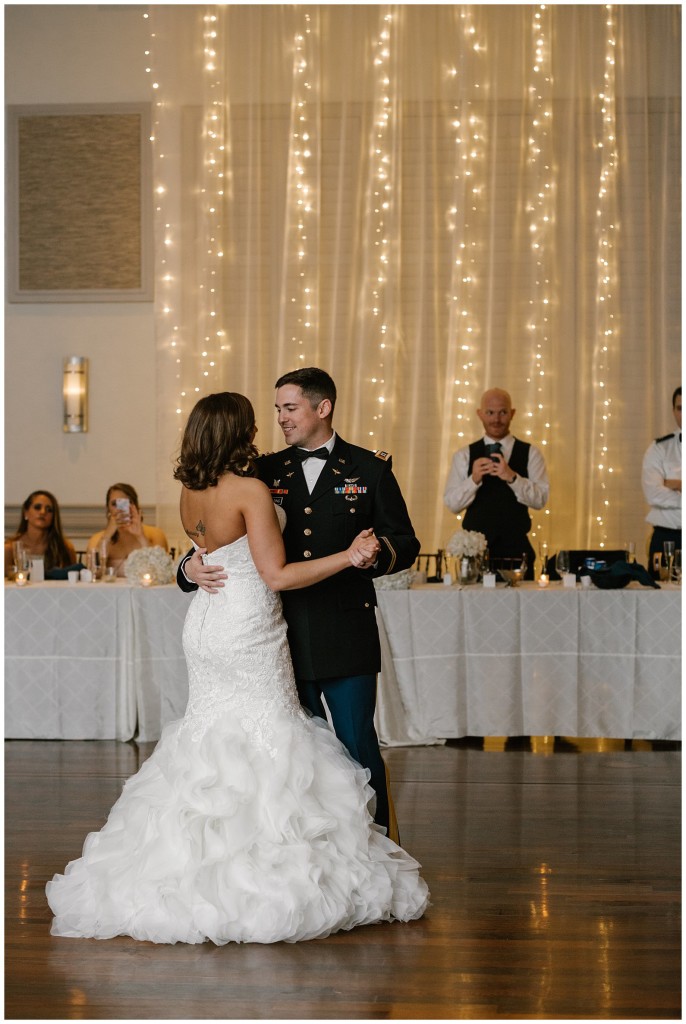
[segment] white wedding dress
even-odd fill
[[[189,700],[184,718],[167,726],[153,754],[127,783],[101,831],[87,835],[82,855],[48,883],[46,891],[54,916],[52,935],[107,938],[122,934],[157,943],[291,942],[319,937],[366,923],[420,918],[428,904],[428,891],[416,861],[394,843],[372,822],[367,805],[373,798],[367,771],[354,761],[324,722],[307,716],[298,702],[279,596],[268,589],[257,572],[245,536],[205,557],[229,571],[224,588],[212,596],[199,589],[193,598],[184,625],[183,642],[189,670]]]

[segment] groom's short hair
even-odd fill
[[[314,408],[324,399],[331,401],[332,413],[335,405],[337,395],[334,381],[326,371],[316,367],[303,367],[282,375],[276,382],[275,389],[290,384],[301,388],[303,394]]]

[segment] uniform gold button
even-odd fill
[[[370,606],[371,605],[367,602],[365,602],[365,608],[369,608]]]
[[[312,534],[312,530],[308,528],[307,527],[304,531],[304,535],[306,536],[310,536]]]
[[[356,510],[353,506],[353,508],[350,508],[350,513],[353,514],[357,511]]]
[[[310,507],[306,507],[303,512],[307,515],[311,514],[312,513],[312,509]]]
[[[306,558],[310,558],[312,553],[308,550],[305,550],[304,553],[304,557]]]

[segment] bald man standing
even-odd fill
[[[477,414],[486,432],[482,438],[459,450],[453,457],[444,495],[444,503],[454,514],[466,509],[463,521],[464,529],[482,532],[487,537],[489,556],[497,561],[504,558],[517,559],[527,553],[527,579],[533,579],[535,554],[528,538],[531,522],[528,508],[543,509],[548,501],[549,485],[545,463],[541,452],[533,445],[515,438],[509,431],[515,412],[508,392],[494,387],[483,394]]]

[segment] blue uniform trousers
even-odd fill
[[[376,810],[373,819],[389,831],[389,798],[385,765],[379,749],[379,744],[374,724],[374,716],[376,701],[376,675],[361,675],[313,680],[297,680],[297,688],[301,704],[316,717],[326,718],[321,699],[323,695],[329,710],[335,734],[356,761],[371,772],[370,783],[376,794]]]

